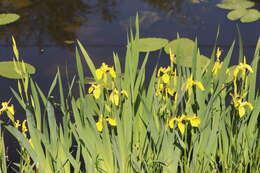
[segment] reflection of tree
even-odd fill
[[[160,10],[162,10],[168,13],[179,13],[181,9],[182,4],[186,1],[184,0],[162,0],[164,1],[158,0],[143,0],[154,8],[156,8]]]
[[[110,22],[118,16],[115,13],[117,4],[117,0],[1,0],[0,5],[0,12],[13,12],[17,13],[21,15],[21,19],[15,24],[5,27],[5,33],[11,33],[15,35],[18,40],[25,42],[29,40],[35,39],[39,46],[45,43],[46,38],[54,40],[58,44],[63,45],[64,40],[70,40],[76,38],[75,31],[77,29],[84,23],[88,21],[89,14],[100,15],[103,20]]]

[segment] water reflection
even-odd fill
[[[100,16],[104,21],[111,22],[116,18],[117,14],[117,0],[97,0],[93,1],[83,0],[17,0],[2,0],[0,3],[1,12],[13,12],[17,13],[21,15],[21,20],[14,24],[9,26],[5,27],[3,32],[1,33],[9,37],[11,33],[15,35],[17,40],[28,45],[28,42],[34,40],[33,44],[40,46],[44,44],[53,43],[53,42],[59,45],[64,45],[64,40],[72,40],[76,38],[75,31],[80,28],[82,24],[87,23],[91,14],[95,13],[95,15]]]

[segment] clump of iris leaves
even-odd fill
[[[177,35],[176,39],[170,42],[166,39],[158,38],[140,38],[138,20],[137,16],[134,28],[129,33],[125,58],[119,57],[118,53],[113,53],[114,64],[106,65],[106,63],[95,65],[82,44],[76,40],[75,54],[78,74],[65,86],[59,69],[50,87],[48,93],[44,93],[34,80],[30,76],[36,71],[30,70],[32,66],[24,63],[20,57],[16,43],[13,37],[13,49],[15,57],[8,70],[13,73],[1,73],[2,76],[16,78],[18,85],[18,90],[12,89],[13,95],[23,109],[27,120],[20,123],[12,113],[12,101],[4,102],[0,112],[3,116],[8,115],[10,122],[1,122],[0,159],[0,172],[6,173],[11,168],[19,172],[38,172],[42,173],[51,172],[106,172],[110,173],[119,172],[169,172],[260,172],[259,124],[260,104],[259,87],[257,81],[257,72],[259,60],[260,39],[258,39],[254,56],[252,62],[248,65],[244,56],[241,38],[239,40],[240,47],[237,65],[229,66],[235,43],[232,44],[225,55],[214,45],[212,49],[212,54],[210,58],[200,54],[197,42]],[[20,146],[17,150],[20,156],[20,161],[10,164],[6,164],[5,148],[3,134],[5,129],[16,139]],[[165,67],[156,66],[153,70],[153,74],[147,80],[146,67],[148,62],[160,58],[160,54],[154,58],[150,52],[162,49],[169,55],[169,66]],[[86,63],[89,70],[93,76],[91,82],[85,74],[86,70],[82,62]],[[78,90],[77,94],[73,93],[74,88]],[[123,58],[125,63],[120,63]]]

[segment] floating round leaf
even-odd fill
[[[249,8],[254,6],[255,4],[255,3],[250,1],[244,0],[227,0],[229,1],[225,1],[222,3],[217,4],[217,7],[225,9],[233,10],[234,9]]]
[[[254,9],[252,9],[248,10],[248,11],[241,19],[240,18],[241,22],[246,23],[257,21],[259,18],[260,20],[260,13],[259,11]]]
[[[205,70],[205,69],[210,62],[210,59],[207,57],[203,55],[199,55],[197,58],[197,69],[198,67],[200,68],[204,70]],[[192,65],[193,57],[191,56],[188,56],[184,57],[178,60],[178,64],[182,66],[188,67],[192,67]],[[176,63],[175,61],[174,63]]]
[[[14,22],[20,18],[20,16],[16,14],[11,13],[7,13],[5,14],[0,14],[0,25],[4,25],[9,24],[13,22]]]
[[[2,76],[8,78],[15,79],[19,79],[23,77],[17,72],[16,67],[21,68],[22,68],[23,64],[22,62],[16,62],[16,66],[15,63],[12,61],[1,61],[0,64],[0,76]],[[25,63],[24,62],[24,66],[27,72],[27,73],[32,74],[34,74],[36,70],[35,69],[32,65]]]
[[[167,54],[169,54],[169,51],[170,49],[174,52],[178,50],[179,53],[184,56],[191,56],[193,51],[194,45],[195,47],[195,42],[187,38],[180,38],[175,40],[174,40],[170,42],[166,45],[164,49]]]
[[[170,42],[170,43],[166,45],[164,49],[167,54],[169,54],[169,52],[170,48],[173,52],[173,53],[178,52],[178,57],[176,58],[180,57],[181,58],[177,60],[178,64],[187,67],[192,67],[192,60],[195,42],[187,38],[180,38]],[[197,63],[198,67],[204,68],[210,61],[209,58],[206,57],[202,55],[199,55],[197,58]],[[176,63],[176,61],[173,62]]]
[[[244,16],[247,12],[248,10],[243,8],[241,9],[234,10],[230,12],[227,14],[227,18],[230,20],[237,20]]]
[[[159,38],[141,38],[137,40],[136,39],[136,44],[137,46],[139,51],[142,52],[146,52],[155,51],[161,49],[166,45],[167,45],[168,41],[167,39]]]

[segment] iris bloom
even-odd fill
[[[186,90],[190,90],[193,86],[197,86],[200,90],[204,91],[205,89],[201,82],[197,81],[194,81],[192,76],[190,76],[187,81],[186,86]]]
[[[188,117],[185,119],[189,120],[192,127],[199,127],[200,123],[201,123],[199,117],[195,115],[191,116],[193,117]]]
[[[2,102],[2,108],[0,110],[0,115],[4,112],[8,112],[13,115],[14,115],[15,111],[14,110],[14,106],[13,105],[9,106],[9,102]]]
[[[233,98],[234,106],[238,111],[240,118],[242,118],[245,114],[246,110],[245,108],[246,106],[249,110],[253,110],[253,108],[252,104],[246,101],[242,101],[242,98],[238,99],[235,98],[234,100]]]
[[[160,67],[158,71],[157,76],[160,77],[160,75],[162,80],[165,84],[169,83],[170,79],[169,71],[170,73],[171,71],[171,67],[170,66],[166,68]],[[162,77],[161,74],[161,73],[163,73]]]
[[[194,127],[198,127],[200,124],[201,123],[199,117],[195,115],[191,117],[189,117],[186,115],[182,114],[180,118],[173,117],[171,118],[167,121],[168,125],[169,128],[173,129],[174,127],[174,123],[176,120],[178,128],[183,136],[186,126],[183,122],[184,120],[189,121],[190,121],[191,126]]]
[[[111,102],[117,106],[119,105],[119,91],[115,88],[111,93],[109,99]]]
[[[107,121],[110,126],[116,126],[117,124],[115,119],[111,118],[103,118],[103,116],[100,116],[98,122],[96,123],[96,127],[99,132],[102,132],[103,128],[103,125],[104,121]]]
[[[122,90],[121,93],[123,95],[127,98],[128,98],[128,94],[126,90]]]
[[[99,80],[103,78],[106,79],[106,73],[108,72],[112,78],[116,78],[116,74],[113,67],[109,67],[107,64],[103,63],[102,64],[101,66],[98,70],[97,68],[95,73],[96,73],[97,80]]]
[[[217,49],[216,58],[217,58],[213,68],[212,70],[213,76],[216,76],[218,72],[221,68],[222,66],[222,62],[220,62],[220,58],[221,54],[222,53],[220,49],[219,48]]]
[[[174,123],[176,120],[178,128],[183,136],[185,129],[185,124],[181,121],[186,120],[187,116],[183,114],[182,114],[180,118],[178,118],[174,117],[168,120],[168,124],[169,128],[173,129],[174,127]]]
[[[103,129],[103,117],[101,116],[96,124],[96,127],[99,132],[101,132]]]
[[[89,88],[88,90],[89,94],[93,94],[95,98],[96,99],[100,98],[101,94],[101,86],[97,84],[96,86],[96,84],[92,84]]]
[[[27,119],[26,121],[25,119],[22,123],[22,133],[25,134],[28,130],[26,126]]]
[[[241,63],[235,67],[235,68],[233,72],[233,76],[236,80],[239,72],[240,72],[244,75],[246,71],[247,70],[252,73],[253,73],[253,70],[251,66],[247,64],[246,63],[246,58],[244,55],[244,59],[243,63]]]
[[[106,121],[112,126],[116,126],[117,124],[115,119],[111,118],[106,118]]]
[[[235,66],[235,69],[234,69],[232,74],[231,74],[233,78],[234,90],[234,94],[237,95],[237,81],[236,83],[239,73],[241,74],[242,78],[243,79],[246,73],[246,71],[248,71],[252,73],[253,73],[253,70],[251,66],[247,64],[246,63],[246,58],[244,55],[244,59],[243,63],[238,64],[240,65]],[[228,71],[227,69],[227,73],[230,73],[229,69]]]
[[[14,122],[15,128],[17,128],[18,129],[21,125],[20,120],[16,120],[15,124]]]

